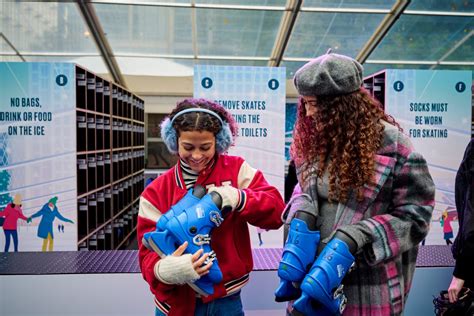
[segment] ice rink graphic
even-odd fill
[[[0,63],[0,112],[19,113],[19,119],[1,120],[0,125],[0,171],[1,181],[7,181],[7,185],[0,187],[0,197],[8,197],[9,201],[2,199],[0,208],[4,208],[16,193],[21,195],[23,214],[28,217],[38,211],[53,197],[58,197],[56,207],[63,216],[76,222],[77,210],[76,169],[76,150],[74,65],[65,63]],[[61,222],[56,219],[53,223],[54,251],[77,250],[77,229],[75,224]],[[41,251],[42,239],[37,236],[38,224],[42,218],[38,217],[28,224],[24,220],[18,219],[19,251]],[[4,251],[5,237],[2,230],[0,234],[0,251]],[[57,227],[59,223],[64,225],[64,232],[58,232]],[[33,131],[43,129],[37,134],[33,133],[25,135],[25,131]]]

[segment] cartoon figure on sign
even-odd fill
[[[446,244],[447,245],[453,244],[452,243],[451,238],[453,238],[453,230],[451,225],[451,221],[456,219],[456,213],[454,209],[454,213],[449,207],[445,210],[444,210],[440,219],[440,223],[443,229],[443,233]]]
[[[28,222],[31,222],[33,218],[42,217],[38,227],[38,231],[37,236],[43,239],[42,251],[53,251],[54,244],[53,239],[54,239],[53,230],[53,222],[56,217],[60,220],[66,222],[73,223],[73,221],[64,217],[60,214],[58,209],[56,205],[58,199],[57,197],[53,197],[37,212],[32,215],[28,218]]]
[[[3,227],[5,236],[5,245],[4,252],[8,252],[11,238],[13,238],[14,250],[16,252],[18,252],[18,243],[17,222],[19,218],[27,221],[27,217],[25,217],[22,211],[22,203],[20,194],[16,194],[11,204],[10,202],[3,211],[0,211],[0,217],[3,217],[4,219]]]

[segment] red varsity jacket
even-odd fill
[[[285,204],[278,190],[267,182],[261,172],[253,168],[240,157],[225,155],[218,155],[214,164],[209,168],[200,173],[196,183],[208,187],[213,186],[230,185],[241,190],[241,196],[239,204],[233,212],[226,216],[221,226],[214,229],[212,233],[212,248],[216,253],[220,268],[223,274],[223,282],[214,286],[214,295],[201,298],[206,302],[237,292],[248,282],[249,274],[253,266],[249,232],[247,223],[265,229],[277,229],[282,225],[281,216]],[[137,227],[139,246],[139,263],[143,277],[148,283],[152,292],[155,296],[155,304],[163,313],[170,315],[194,315],[196,293],[187,285],[168,285],[157,280],[154,273],[154,266],[160,258],[156,253],[147,249],[141,241],[144,234],[155,230],[157,220],[185,195],[187,191],[182,176],[179,163],[148,185],[141,196]]]

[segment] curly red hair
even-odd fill
[[[374,155],[382,144],[384,127],[382,120],[401,128],[394,118],[384,112],[379,102],[369,95],[368,91],[362,88],[350,94],[337,96],[316,96],[316,115],[307,118],[303,98],[299,99],[296,125],[293,133],[294,139],[291,149],[291,155],[298,167],[306,163],[316,162],[316,173],[318,177],[322,177],[325,169],[329,171],[329,200],[347,201],[349,195],[352,190],[356,192],[358,201],[362,199],[363,186],[373,181],[374,171]],[[308,177],[309,173],[303,173],[303,182]]]

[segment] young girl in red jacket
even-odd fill
[[[155,297],[156,315],[244,315],[239,291],[248,282],[253,266],[248,223],[264,229],[277,229],[282,225],[281,214],[284,208],[284,202],[278,190],[267,182],[261,171],[252,168],[243,158],[226,154],[237,133],[237,126],[231,114],[218,104],[204,99],[186,99],[178,104],[161,126],[161,135],[169,150],[180,157],[177,164],[150,184],[141,195],[138,221],[139,259],[141,271]],[[148,249],[141,241],[145,233],[155,231],[158,219],[187,194],[188,189],[197,185],[202,185],[209,192],[216,192],[222,197],[222,207],[233,210],[224,216],[223,224],[213,229],[211,237],[211,246],[216,255],[223,277],[222,282],[216,284],[212,295],[204,296],[197,294],[187,283],[193,282],[209,272],[211,263],[204,264],[209,254],[200,250],[194,253],[184,254],[188,243],[184,242],[173,254],[162,258],[155,252]]]

